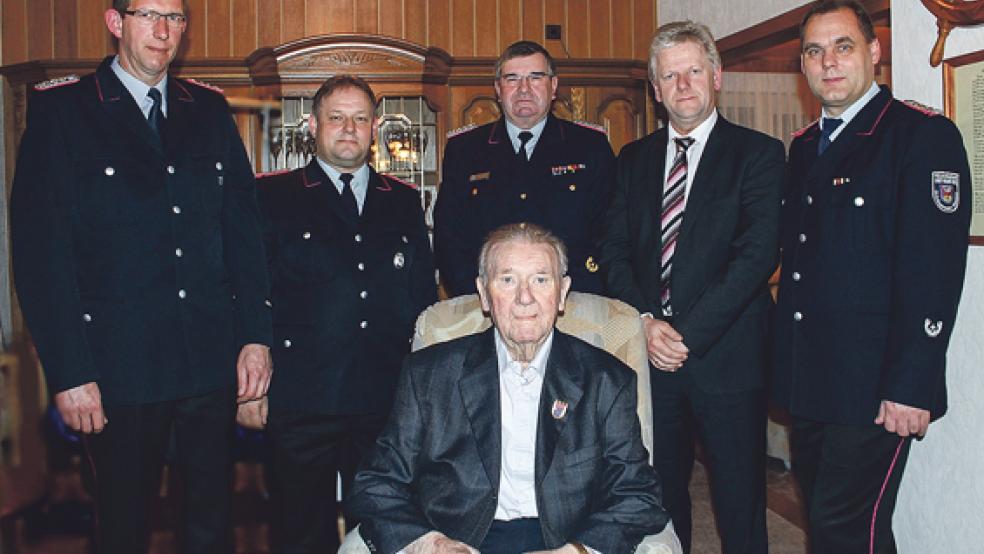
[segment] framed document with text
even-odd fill
[[[973,186],[973,196],[965,200],[972,202],[972,217],[970,235],[970,244],[984,245],[984,50],[944,60],[944,114],[955,122],[961,133],[968,156]]]

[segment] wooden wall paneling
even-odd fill
[[[451,35],[451,55],[456,56],[466,57],[475,55],[475,21],[474,0],[452,0]]]
[[[27,53],[28,59],[49,59],[53,57],[53,23],[52,0],[31,0],[27,15],[27,29],[28,35],[27,40],[28,44]]]
[[[306,18],[306,0],[281,0],[282,12],[283,16],[282,21],[282,43],[286,43],[306,36],[305,28]],[[272,45],[263,45],[266,46],[274,46]]]
[[[186,0],[188,23],[184,34],[184,38],[182,48],[179,52],[179,57],[185,58],[198,57],[205,57],[207,54],[207,47],[206,40],[209,23],[207,13],[206,0]]]
[[[377,0],[356,0],[354,5],[353,24],[354,32],[359,33],[378,34],[379,15],[378,4]]]
[[[639,114],[629,99],[624,97],[613,97],[599,107],[597,122],[607,127],[609,140],[616,155],[623,146],[637,138],[638,124],[637,119]]]
[[[521,8],[522,0],[499,0],[499,51],[495,53],[495,58],[507,47],[511,44],[521,39],[523,35],[523,16]]]
[[[230,0],[206,0],[206,57],[230,57],[232,52],[232,24],[230,6]]]
[[[486,57],[497,57],[501,50],[498,38],[498,31],[501,27],[498,17],[498,2],[494,0],[478,0],[475,4],[474,22],[476,47],[475,55]]]
[[[403,37],[403,0],[378,0],[378,4],[379,14],[378,18],[379,24],[379,34],[400,38]]]
[[[562,38],[568,48],[566,53],[561,46],[561,51],[558,57],[567,57],[568,51],[571,57],[581,58],[590,56],[589,0],[567,0],[567,16],[562,29]],[[596,23],[591,22],[591,27]],[[553,23],[551,20],[546,23]]]
[[[27,47],[27,0],[2,0],[2,17],[2,55],[4,64],[10,64],[22,62],[28,60]]]
[[[530,40],[538,42],[542,44],[544,41],[544,28],[545,20],[543,0],[520,0],[520,6],[522,13],[522,38],[526,40]],[[551,23],[563,23],[559,20]]]
[[[544,37],[544,28],[545,24],[562,24],[566,30],[567,24],[565,20],[565,0],[543,0],[543,21],[540,22],[537,36],[541,38],[533,39],[541,43],[551,54],[554,58],[566,58],[567,56],[560,42],[555,40],[546,41]],[[563,35],[564,41],[570,41],[565,29]],[[568,42],[568,49],[571,47]],[[528,3],[532,0],[526,0]]]
[[[610,57],[625,59],[633,58],[633,15],[630,2],[614,0],[611,0],[610,4],[611,8],[611,45],[612,47]]]
[[[282,37],[283,12],[280,0],[253,0],[257,2],[257,37],[258,47],[272,47],[280,44],[286,42]]]
[[[54,34],[54,57],[62,59],[74,59],[78,57],[78,13],[76,0],[54,0],[53,8],[53,28],[58,30]]]
[[[320,1],[307,1],[305,11],[305,23],[304,30],[305,36],[313,36],[331,33],[332,29],[334,12],[344,9],[345,4],[349,4],[349,0],[335,0],[328,2],[322,0]],[[341,25],[346,26],[351,24],[351,15],[348,23]]]
[[[612,32],[611,23],[611,0],[590,0],[589,28],[590,49],[587,57],[598,58],[606,58],[611,57],[611,38]]]
[[[451,13],[450,4],[451,0],[427,0],[428,25],[427,30],[427,39],[426,44],[440,48],[452,54],[451,42],[450,21]]]
[[[427,4],[426,0],[404,0],[404,38],[409,41],[423,45],[427,45]]]
[[[655,4],[656,0],[626,0],[633,3],[632,12],[634,15],[632,31],[634,35],[634,49],[632,57],[637,59],[648,60],[648,53],[649,45],[657,27],[656,24],[656,13]]]
[[[79,58],[101,58],[115,51],[115,40],[109,32],[104,22],[104,13],[107,9],[108,3],[77,1],[77,27],[78,45],[77,54]],[[6,20],[4,25],[5,39],[7,30]]]
[[[258,26],[260,21],[257,15],[258,0],[233,0],[232,7],[232,55],[236,57],[244,57],[251,53],[259,46],[258,39]],[[270,0],[259,0],[260,4]]]

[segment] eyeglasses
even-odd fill
[[[544,72],[532,72],[528,74],[523,75],[512,73],[506,74],[501,77],[501,79],[508,87],[518,87],[525,80],[532,86],[542,85],[547,79],[552,77],[554,75]]]
[[[181,13],[161,13],[154,10],[144,9],[139,9],[135,10],[126,10],[121,13],[135,17],[138,23],[148,26],[156,25],[162,19],[166,20],[168,26],[176,28],[184,25],[187,21],[187,16]]]

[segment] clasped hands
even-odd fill
[[[648,314],[642,318],[646,341],[648,357],[653,366],[662,371],[675,372],[683,365],[689,354],[689,349],[683,342],[683,336],[671,326],[668,322],[656,319]]]

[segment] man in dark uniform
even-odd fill
[[[181,0],[119,0],[105,14],[106,25],[119,42],[119,56],[107,58],[92,75],[40,85],[31,99],[12,192],[13,261],[20,302],[57,407],[67,425],[82,433],[97,510],[97,551],[131,553],[146,551],[149,535],[149,504],[157,489],[164,452],[172,438],[186,491],[182,552],[230,552],[230,444],[237,402],[262,397],[269,383],[271,334],[267,279],[251,168],[223,96],[196,83],[166,75],[187,23]]]
[[[874,84],[874,69],[880,58],[880,46],[867,13],[855,0],[817,2],[808,12],[801,27],[801,64],[810,87],[823,106],[822,118],[796,134],[789,154],[789,179],[781,225],[782,267],[776,324],[774,398],[793,414],[792,459],[808,507],[811,550],[818,553],[896,552],[891,523],[900,480],[913,437],[924,436],[931,420],[941,417],[946,409],[945,363],[964,277],[972,196],[968,162],[959,132],[951,121],[924,108],[896,101],[888,88]]]
[[[443,179],[435,209],[435,251],[439,272],[447,292],[452,296],[475,292],[476,263],[479,250],[487,234],[504,224],[524,221],[536,223],[551,230],[568,246],[571,263],[570,271],[576,290],[598,293],[604,291],[598,261],[598,249],[610,189],[609,180],[614,156],[604,132],[590,125],[574,123],[553,117],[550,110],[558,85],[553,58],[541,45],[529,41],[520,41],[509,46],[498,59],[495,69],[495,88],[503,113],[500,121],[450,134],[443,161]]]
[[[401,181],[378,174],[366,163],[375,134],[375,94],[364,80],[343,74],[326,80],[314,97],[309,125],[317,144],[317,157],[307,167],[259,179],[260,201],[271,277],[275,343],[272,351],[277,372],[270,391],[268,426],[273,446],[274,492],[277,496],[276,551],[286,553],[320,553],[338,550],[336,474],[341,473],[342,491],[346,496],[357,464],[381,431],[391,407],[402,358],[408,353],[416,315],[437,299],[434,266],[417,189]],[[263,424],[264,401],[247,407],[255,424]]]

